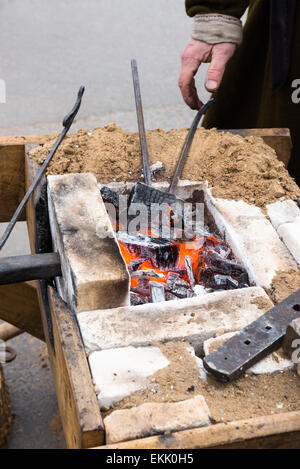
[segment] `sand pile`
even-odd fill
[[[295,200],[300,196],[300,189],[290,177],[283,164],[277,160],[274,150],[265,144],[261,138],[253,137],[244,138],[236,135],[222,133],[212,130],[198,129],[183,174],[182,179],[202,181],[206,180],[213,189],[213,194],[218,197],[230,199],[242,199],[249,203],[262,207],[283,197]],[[96,128],[92,131],[86,130],[81,130],[76,134],[67,136],[51,163],[48,174],[61,174],[79,172],[93,172],[99,182],[104,183],[115,181],[143,181],[138,133],[128,133],[112,123],[103,128]],[[187,133],[187,129],[165,131],[158,129],[147,132],[147,135],[151,164],[161,161],[166,168],[159,173],[157,180],[165,180],[171,178],[180,151]],[[55,141],[56,135],[51,135],[42,147],[33,150],[32,155],[39,163],[43,162]]]

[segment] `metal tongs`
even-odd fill
[[[181,151],[177,165],[171,182],[167,192],[161,191],[152,187],[151,180],[151,175],[144,120],[142,102],[137,63],[136,60],[132,60],[131,63],[134,88],[140,142],[143,165],[145,184],[138,182],[132,189],[129,201],[129,205],[132,203],[143,203],[148,206],[152,203],[164,203],[173,204],[177,202],[178,200],[174,194],[184,167],[187,157],[195,135],[198,126],[202,117],[210,106],[216,101],[212,98],[205,104],[201,108],[194,119]]]
[[[30,198],[40,181],[47,168],[49,165],[59,146],[65,137],[71,126],[79,110],[84,92],[86,87],[81,86],[79,90],[76,102],[71,111],[67,114],[63,120],[63,129],[61,133],[58,137],[50,152],[41,167],[36,177],[16,210],[3,235],[0,241],[0,251],[4,246],[21,214]]]

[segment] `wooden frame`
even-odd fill
[[[217,425],[131,441],[104,447],[104,432],[103,423],[82,340],[75,316],[65,303],[59,298],[53,285],[45,281],[35,282],[35,289],[32,283],[0,287],[0,303],[6,297],[7,310],[4,318],[0,307],[0,317],[13,324],[37,336],[44,336],[47,344],[66,441],[69,448],[92,448],[110,449],[121,448],[132,449],[145,448],[152,449],[189,448],[258,448],[262,447],[291,448],[300,447],[300,412],[292,412]],[[20,138],[0,138],[0,200],[5,202],[0,207],[0,222],[7,222],[10,218],[24,192],[34,177],[37,167],[25,157],[25,143],[31,141],[42,142],[44,137],[24,137]],[[32,253],[49,252],[50,233],[47,226],[46,193],[46,182],[43,178],[38,189],[28,205],[26,215]],[[233,132],[245,135],[260,135],[272,142],[272,146],[279,149],[279,158],[288,163],[291,141],[288,131],[284,129],[271,129],[263,130],[257,129],[253,131],[246,130]],[[19,298],[27,292],[28,311],[22,321],[16,319],[13,309],[18,307],[13,294],[19,289]],[[6,167],[14,177],[9,183],[9,190],[6,195],[8,181]],[[37,296],[41,314],[37,310]],[[33,146],[27,146],[28,152]],[[26,169],[26,178],[23,176]]]

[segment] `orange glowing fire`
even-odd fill
[[[179,275],[184,281],[189,282],[188,274],[186,269],[185,260],[186,256],[190,257],[196,283],[199,283],[202,269],[206,266],[203,256],[204,251],[203,247],[205,243],[205,251],[209,253],[209,247],[214,247],[221,243],[213,236],[204,238],[196,235],[193,240],[188,242],[173,242],[172,244],[177,246],[179,249],[179,256],[176,267],[182,271]],[[167,270],[161,270],[157,268],[152,264],[151,259],[147,259],[139,266],[137,270],[146,270],[153,269],[156,273],[164,275],[160,279],[154,278],[149,280],[164,284],[167,283],[169,273],[175,272],[171,269]],[[126,244],[120,241],[119,242],[121,253],[127,265],[129,265],[134,261],[142,260],[142,258],[137,254],[131,252]],[[131,287],[138,287],[138,279],[134,278],[131,278]]]

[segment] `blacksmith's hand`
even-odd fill
[[[182,63],[179,81],[179,86],[184,100],[191,109],[199,110],[203,103],[200,101],[195,84],[195,80],[194,78],[199,68],[202,63],[211,63],[207,74],[205,86],[208,92],[215,92],[219,87],[222,80],[225,69],[227,63],[234,53],[237,46],[232,43],[221,43],[213,45],[202,41],[192,39],[185,48],[182,54],[181,61]]]

